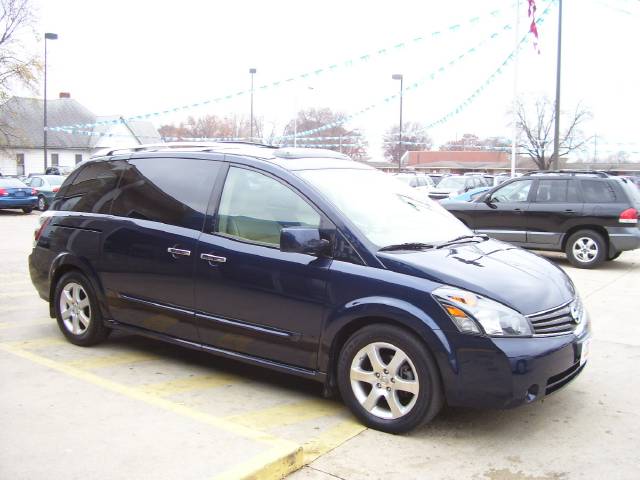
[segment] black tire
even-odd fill
[[[37,207],[39,211],[45,211],[48,209],[48,205],[46,199],[43,195],[39,195],[41,196],[38,196],[38,200]]]
[[[436,364],[426,346],[413,334],[401,328],[386,324],[373,324],[355,332],[345,343],[340,353],[337,368],[337,377],[339,389],[344,402],[361,422],[369,427],[389,433],[400,433],[408,431],[428,422],[434,418],[442,407],[444,400],[440,378]],[[405,354],[411,362],[403,362],[397,366],[396,372],[391,372],[385,368],[377,378],[368,377],[379,383],[369,385],[366,381],[354,381],[357,387],[352,387],[351,372],[352,364],[370,361],[368,354],[357,355],[367,346],[380,343],[390,345]],[[386,398],[395,398],[402,408],[409,409],[397,418],[384,418],[384,413],[393,414],[391,405]],[[388,367],[392,364],[391,359],[398,353],[384,347],[378,349],[383,367]],[[419,386],[417,395],[397,388],[398,382],[402,381],[417,382]],[[358,398],[370,397],[372,393],[377,400],[373,407],[382,414],[377,414],[366,409]],[[375,376],[376,368],[369,362],[371,374]],[[363,368],[364,374],[369,376],[369,368]],[[369,391],[364,390],[370,386]]]
[[[22,208],[22,210],[25,214],[29,214],[34,210],[31,208]]]
[[[57,282],[53,298],[55,314],[59,328],[68,340],[75,345],[84,346],[90,346],[100,343],[108,337],[110,330],[104,323],[94,290],[86,277],[78,271],[72,271],[63,275]],[[75,305],[71,304],[65,299],[68,306],[63,313],[62,298],[65,293],[65,288],[75,300]],[[74,296],[76,292],[71,286],[79,286],[78,297]]]
[[[597,267],[605,261],[607,253],[607,247],[604,238],[598,233],[592,230],[581,230],[572,234],[567,241],[565,249],[566,256],[571,264],[575,267],[589,269]]]
[[[612,255],[608,256],[607,261],[612,261],[616,259],[621,255],[622,251],[618,251],[620,252],[617,252]]]

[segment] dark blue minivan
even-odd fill
[[[589,349],[590,331],[588,316],[569,277],[556,265],[528,251],[473,233],[435,202],[416,196],[412,189],[386,174],[332,151],[218,143],[153,145],[115,151],[83,163],[67,178],[41,220],[29,261],[32,280],[69,342],[86,347],[103,340],[116,328],[323,382],[326,394],[338,389],[345,403],[364,424],[383,431],[401,433],[433,418],[445,403],[454,406],[508,408],[538,400],[564,386],[583,370]]]

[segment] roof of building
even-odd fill
[[[0,146],[32,148],[43,148],[44,144],[43,126],[44,108],[44,100],[35,98],[13,97],[0,106]],[[83,124],[89,124],[104,120],[123,119],[119,116],[99,117],[74,99],[70,98],[47,100],[47,117],[49,126]],[[108,133],[112,125],[101,125],[93,128],[87,128],[88,135],[73,134],[49,130],[47,137],[47,147],[52,148],[75,149],[92,149],[101,137],[90,133]],[[161,138],[154,126],[149,121],[126,121],[125,125],[133,135],[139,138],[140,143],[159,142]]]

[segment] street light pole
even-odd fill
[[[558,171],[559,165],[559,152],[560,144],[559,146],[560,128],[560,101],[561,79],[561,56],[562,34],[562,9],[563,1],[559,0],[558,21],[557,59],[556,84],[555,113],[554,138],[553,169]]]
[[[58,35],[54,33],[45,33],[44,48],[44,107],[43,130],[43,138],[44,160],[44,168],[46,174],[47,164],[47,125],[48,127],[47,118],[47,40],[56,40],[58,37]]]
[[[393,74],[392,77],[393,80],[400,80],[400,107],[399,130],[398,159],[398,172],[402,171],[401,170],[402,146],[402,121],[403,99],[403,74]]]
[[[254,116],[254,74],[258,71],[254,68],[249,68],[249,72],[251,76],[251,97],[250,120],[250,142],[253,142],[253,138]]]

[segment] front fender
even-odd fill
[[[423,310],[408,302],[400,299],[380,296],[373,296],[353,300],[335,309],[328,314],[323,335],[321,341],[319,359],[319,370],[327,373],[331,379],[341,346],[352,332],[369,324],[383,321],[401,326],[415,333],[424,341],[435,360],[440,370],[457,370],[456,361],[452,347],[448,339],[434,319]]]

